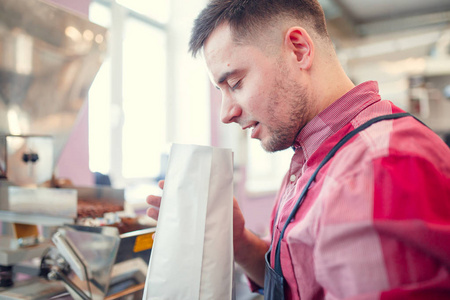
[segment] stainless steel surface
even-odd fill
[[[9,207],[5,209],[14,212],[29,214],[31,216],[36,214],[74,219],[77,217],[77,189],[55,188],[30,188],[14,186],[8,186],[8,198],[6,199]]]
[[[87,200],[94,202],[109,204],[114,204],[122,207],[122,211],[125,201],[125,194],[124,189],[113,188],[106,186],[97,186],[93,187],[75,187],[78,195],[78,199]]]
[[[70,218],[66,218],[39,214],[35,214],[19,213],[7,211],[0,211],[0,221],[11,223],[15,223],[35,225],[50,226],[61,226],[65,224],[73,224],[75,219]]]
[[[79,112],[84,105],[89,88],[104,58],[107,42],[107,30],[74,13],[40,0],[1,0],[0,5],[0,221],[6,223],[42,225],[44,230],[50,227],[74,223],[77,216],[77,189],[34,188],[50,180],[57,162],[77,120]],[[63,226],[60,233],[84,266],[90,266],[86,271],[89,292],[99,295],[107,290],[120,239],[117,229],[115,234],[88,232]],[[1,291],[0,299],[46,299],[65,290],[63,282],[52,282],[34,277],[35,281],[19,282],[11,289]],[[19,241],[2,235],[0,249],[0,264],[11,265],[43,254],[48,243],[41,244],[31,247],[20,247]],[[123,205],[123,190],[122,194],[113,198]],[[102,191],[100,196],[111,195]],[[98,194],[98,190],[94,190],[94,199]],[[51,296],[52,287],[57,288]],[[87,285],[80,284],[83,290]],[[104,299],[95,296],[91,299]]]
[[[117,228],[107,227],[97,227],[97,228],[81,226],[65,226],[58,229],[58,231],[54,236],[64,241],[64,243],[55,242],[61,254],[77,272],[78,277],[73,277],[69,279],[91,299],[104,299],[105,295],[107,294],[110,282],[110,277],[112,269],[120,243],[120,238]],[[69,292],[72,288],[68,286]]]
[[[54,137],[53,165],[55,165],[77,119],[78,113],[82,107],[91,84],[101,64],[106,51],[107,37],[107,30],[78,15],[38,0],[1,0],[0,5],[0,135],[48,135]]]
[[[53,172],[53,140],[51,136],[15,136],[8,135],[4,136],[0,136],[0,168],[1,175],[17,185],[24,186],[28,186],[41,184],[47,181],[51,180]]]
[[[74,219],[78,217],[78,213],[83,213],[84,210],[96,210],[103,213],[97,217],[104,217],[103,212],[124,211],[124,206],[125,198],[123,189],[117,189],[105,186],[85,187],[60,188],[28,187],[16,186],[7,180],[0,179],[0,221],[17,222],[10,217],[16,217],[21,219],[26,224],[31,224],[36,221],[40,226],[49,219],[53,226],[56,220],[58,226],[65,224],[58,221],[62,219],[66,223],[72,224]],[[36,215],[43,218],[42,222],[34,217]],[[8,212],[14,212],[18,214],[12,214]]]
[[[89,296],[86,295],[83,290],[82,290],[77,286],[62,272],[58,269],[53,269],[48,275],[51,280],[62,280],[65,284],[76,297],[75,299],[81,298],[83,300],[90,300]]]
[[[55,273],[55,277],[66,282],[67,289],[74,298],[80,298],[79,294],[86,295],[92,299],[115,299],[115,296],[125,290],[135,289],[139,287],[143,288],[147,271],[155,228],[150,228],[132,231],[118,235],[117,228],[108,226],[96,227],[73,225],[61,227],[54,235],[53,239],[59,253],[71,267],[71,274],[62,277]]]
[[[0,288],[0,299],[5,300],[45,300],[52,299],[52,297],[63,294],[65,290],[63,283],[58,281],[53,282],[37,277],[36,277],[31,279],[22,281],[17,283],[11,288],[5,289]]]
[[[61,229],[53,235],[52,240],[54,244],[58,250],[60,254],[70,266],[70,269],[84,282],[87,278],[87,267],[78,255],[72,244],[70,244],[65,235],[65,230]]]
[[[10,237],[2,236],[0,244],[0,265],[5,266],[10,266],[21,262],[27,260],[37,257],[41,257],[48,248],[52,246],[51,241],[44,241],[37,245],[24,248],[19,247],[16,240]]]

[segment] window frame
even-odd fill
[[[109,28],[109,52],[108,54],[110,62],[110,95],[109,104],[114,111],[116,121],[111,122],[111,127],[109,131],[110,137],[110,141],[109,150],[110,154],[109,169],[106,175],[110,176],[114,187],[121,188],[138,185],[143,183],[154,182],[158,180],[159,176],[153,177],[139,177],[127,178],[123,176],[123,163],[124,155],[122,147],[123,139],[124,114],[123,109],[124,98],[123,91],[124,88],[122,74],[123,74],[124,50],[123,42],[127,18],[132,18],[164,33],[167,41],[169,33],[168,24],[160,22],[152,18],[137,12],[120,4],[115,0],[92,0],[91,4],[95,3],[108,9],[111,15],[111,23]],[[167,61],[170,57],[166,57],[166,71],[168,65]],[[167,82],[164,90],[168,91]],[[97,170],[90,170],[94,172]]]

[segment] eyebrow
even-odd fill
[[[236,73],[238,71],[236,70],[232,70],[234,71],[230,71],[225,73],[219,78],[218,83],[218,84],[222,84],[225,80],[226,81],[228,77]]]

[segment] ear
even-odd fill
[[[310,68],[312,64],[314,56],[315,50],[314,43],[305,29],[301,27],[292,27],[288,29],[285,35],[285,45],[289,51],[293,54],[300,69],[304,69],[306,70]]]

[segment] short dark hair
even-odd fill
[[[244,38],[252,35],[257,28],[263,29],[263,25],[280,18],[291,18],[303,21],[313,28],[319,35],[328,37],[324,13],[320,5],[317,0],[211,0],[205,8],[201,11],[194,24],[189,45],[189,50],[194,57],[199,52],[210,35],[221,24],[227,22],[229,25],[235,37]]]

